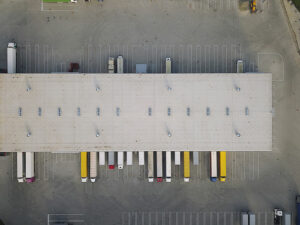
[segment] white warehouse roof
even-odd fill
[[[88,151],[180,151],[210,151],[214,150],[237,151],[272,151],[272,75],[264,73],[247,74],[0,74],[0,151],[32,151],[36,152],[45,151],[61,152]]]

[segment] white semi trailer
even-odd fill
[[[217,165],[217,153],[216,151],[212,151],[211,153],[210,151],[210,179],[212,182],[216,182],[218,177],[217,170],[218,170]]]
[[[16,51],[17,47],[16,43],[10,42],[9,44],[8,42],[7,53],[7,73],[12,74],[12,73],[16,73]]]
[[[123,56],[118,56],[117,59],[117,73],[123,73],[124,71],[123,72],[123,67],[124,63]]]
[[[90,178],[91,182],[95,182],[96,181],[97,173],[97,152],[90,152]]]
[[[144,154],[146,153],[142,152],[138,152],[139,164],[140,165],[144,165],[145,163]]]
[[[23,152],[17,152],[17,179],[19,183],[24,182],[24,169],[23,156]]]
[[[101,166],[105,165],[105,152],[101,152],[103,151],[99,152],[99,165],[103,165]]]
[[[171,153],[172,152],[168,151],[166,153],[166,182],[171,182]]]
[[[133,156],[132,152],[127,152],[126,157],[127,165],[132,165],[133,163],[132,154]]]
[[[176,151],[175,154],[175,165],[180,165],[181,163],[181,153],[178,151]]]
[[[34,164],[34,152],[26,152],[26,181],[27,183],[31,183],[35,181]]]
[[[122,152],[118,152],[117,163],[118,161],[118,169],[123,169],[124,155],[124,153]]]
[[[163,152],[159,151],[157,152],[156,153],[156,164],[157,168],[156,172],[157,178],[157,182],[162,182],[163,180],[163,169],[162,162],[163,164],[162,159],[163,161],[162,157],[162,153]]]

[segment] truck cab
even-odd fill
[[[274,211],[274,225],[282,225],[282,221],[283,211],[281,209],[275,208]]]

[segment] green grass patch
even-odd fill
[[[292,0],[292,1],[298,10],[300,11],[300,0]]]
[[[70,0],[43,0],[44,3],[56,3],[60,2],[65,3],[70,2]]]

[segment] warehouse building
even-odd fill
[[[1,74],[0,79],[0,151],[13,152],[17,151],[28,152],[49,152],[136,151],[272,151],[272,74],[264,73],[199,74],[66,74]]]

